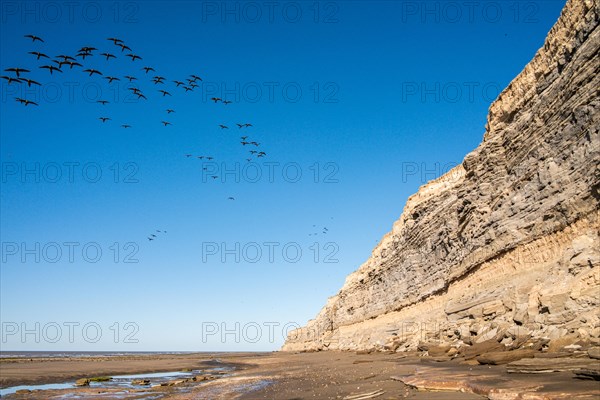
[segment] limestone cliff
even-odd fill
[[[441,177],[421,187],[417,193],[409,198],[399,219],[376,247],[367,261],[348,277],[338,294],[330,298],[320,313],[303,328],[290,333],[282,350],[411,350],[430,342],[461,348],[493,339],[508,348],[538,345],[551,348],[568,344],[600,344],[600,222],[600,112],[600,55],[599,2],[595,0],[569,0],[542,47],[532,60],[491,105],[483,141],[460,165]]]

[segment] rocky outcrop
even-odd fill
[[[600,344],[600,236],[600,146],[599,127],[600,49],[599,2],[592,0],[569,0],[543,46],[532,60],[491,105],[483,141],[461,164],[443,176],[425,185],[407,201],[401,217],[373,251],[371,257],[348,277],[338,294],[330,298],[320,313],[303,328],[290,333],[282,350],[414,350],[437,346],[457,354],[473,346],[492,343],[491,350],[512,349],[561,351],[573,344],[582,348]]]

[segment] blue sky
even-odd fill
[[[406,200],[421,185],[459,163],[482,139],[489,104],[534,55],[565,4],[555,1],[451,2],[422,1],[256,2],[72,2],[1,2],[0,61],[2,70],[17,67],[32,70],[24,75],[43,86],[0,82],[1,232],[2,250],[0,291],[3,350],[277,350],[286,330],[315,316],[328,298],[339,290],[346,276],[367,259],[374,246],[398,218]],[[90,77],[78,67],[50,75],[29,51],[72,56],[84,45],[99,48],[80,63],[104,73]],[[138,100],[130,95],[124,75],[133,75],[148,100]],[[192,74],[203,77],[189,93],[172,83]],[[108,37],[121,38],[142,60],[131,61]],[[15,96],[37,102],[39,106],[19,104]],[[165,76],[165,85],[153,84],[151,76]],[[23,37],[29,33],[42,37],[43,43]],[[242,135],[260,146],[240,144]],[[105,61],[102,52],[114,53],[118,58]],[[232,104],[211,101],[212,96],[230,100]],[[141,67],[151,66],[157,71],[146,75]],[[109,84],[105,75],[122,79]],[[238,128],[235,123],[251,123],[252,127]],[[168,90],[173,96],[162,96],[158,89]],[[254,148],[267,156],[249,155]],[[112,118],[103,124],[98,117]]]

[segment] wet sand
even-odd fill
[[[209,381],[183,383],[170,387],[142,388],[126,392],[90,388],[44,391],[43,398],[76,394],[84,398],[169,399],[178,400],[201,399],[349,399],[359,400],[371,398],[386,399],[413,399],[450,400],[487,399],[600,399],[600,381],[577,379],[572,372],[533,374],[508,374],[505,366],[474,365],[463,360],[443,360],[411,354],[385,353],[361,354],[345,352],[319,352],[312,353],[229,353],[170,355],[156,355],[70,359],[20,360],[0,360],[0,380],[2,387],[24,384],[58,382],[84,377],[193,369],[206,369],[216,366],[215,360],[232,368],[228,373]],[[40,391],[27,394],[11,395],[6,398],[23,399],[40,398]]]

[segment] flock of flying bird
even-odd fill
[[[97,75],[108,81],[109,84],[122,79],[117,76],[105,75],[96,68],[84,68],[83,62],[88,58],[98,55],[108,62],[123,56],[130,58],[132,62],[143,59],[140,55],[134,54],[130,46],[126,45],[123,40],[113,37],[105,39],[114,45],[118,56],[108,50],[101,53],[95,46],[83,46],[73,56],[62,54],[52,57],[39,51],[28,51],[38,61],[47,59],[52,62],[39,66],[39,69],[47,69],[51,76],[55,73],[62,73],[66,65],[70,71],[75,67],[79,68],[90,77]],[[33,85],[43,86],[40,82],[26,77],[32,70],[25,68],[13,67],[6,68],[5,72],[12,73],[14,76],[4,75],[0,76],[10,84],[26,84],[29,88]],[[253,157],[262,158],[266,156],[266,152],[257,150],[261,143],[254,140],[249,140],[249,135],[240,136],[240,143],[244,148],[249,145],[248,155],[246,161],[251,162]],[[197,83],[202,81],[201,76],[191,73],[188,78],[172,81],[176,88],[181,87],[185,93],[193,91],[201,85]],[[139,80],[136,76],[130,75],[121,76],[129,85],[130,95],[137,99],[148,100],[148,96],[136,85]],[[157,74],[153,67],[145,66],[140,68],[144,76],[153,73],[150,81],[155,85],[166,85],[166,78]],[[37,102],[17,96],[15,100],[26,106],[32,105],[39,106]],[[227,105],[233,102],[218,97],[211,97],[212,102]],[[34,42],[45,43],[42,38],[32,34],[24,35]],[[172,96],[171,92],[162,88],[167,86],[162,86],[157,90],[161,95],[160,97]],[[103,124],[113,120],[110,116],[101,115],[98,119]],[[252,123],[237,123],[238,129],[246,129],[252,127]],[[164,119],[159,122],[165,127],[174,125],[169,121]],[[100,98],[96,103],[105,106],[111,102]],[[120,126],[125,129],[132,128],[130,122],[124,122]],[[172,107],[165,110],[167,116],[176,112]],[[204,156],[195,156],[199,159],[213,160],[213,157]],[[228,125],[218,124],[221,129],[229,129]],[[184,155],[189,158],[193,156],[192,154]],[[212,176],[214,180],[219,176]],[[77,62],[79,57],[82,62]],[[126,51],[128,52],[121,56]]]
[[[198,74],[191,74],[185,79],[168,81],[165,77],[158,75],[153,67],[145,66],[139,68],[139,78],[132,74],[125,75],[107,74],[100,71],[106,68],[88,64],[90,60],[101,59],[100,63],[110,67],[116,67],[114,60],[121,58],[128,57],[134,65],[144,58],[134,52],[122,39],[111,37],[106,39],[113,47],[104,51],[92,46],[84,46],[71,55],[65,54],[60,54],[53,57],[37,49],[27,52],[38,62],[37,69],[46,70],[50,76],[58,76],[67,71],[71,73],[78,69],[90,78],[97,77],[106,80],[108,84],[120,81],[125,82],[132,98],[147,101],[150,94],[141,90],[139,83],[144,81],[153,83],[157,93],[161,93],[159,98],[172,97],[175,90],[180,90],[183,94],[199,90],[202,79]],[[43,86],[42,79],[34,80],[29,77],[35,74],[32,67],[10,67],[3,71],[8,74],[0,76],[9,85]],[[259,150],[260,143],[255,140],[250,139],[250,135],[246,134],[240,137],[241,148],[248,149],[246,161],[251,162],[254,157],[261,158],[267,156],[266,152]],[[98,118],[101,124],[108,124],[113,119],[105,114],[105,106],[111,102],[103,98],[95,101],[103,112]],[[46,42],[41,37],[31,34],[24,36],[37,46],[42,46]],[[39,106],[38,102],[23,97],[15,97],[15,100],[25,106]],[[230,105],[231,101],[216,96],[209,99],[215,104]],[[210,161],[215,157],[202,155],[185,154],[184,157]],[[238,130],[246,130],[254,126],[250,123],[237,123]],[[156,240],[157,235],[166,231],[157,230],[147,237],[149,241]],[[172,122],[165,117],[160,122],[164,127],[173,126]],[[129,121],[123,121],[119,127],[126,129],[134,127]],[[166,116],[172,115],[176,112],[174,108],[166,108],[164,112]],[[230,128],[224,124],[218,124],[222,131]],[[219,175],[211,175],[212,180],[218,179]],[[227,200],[236,200],[231,195]]]

